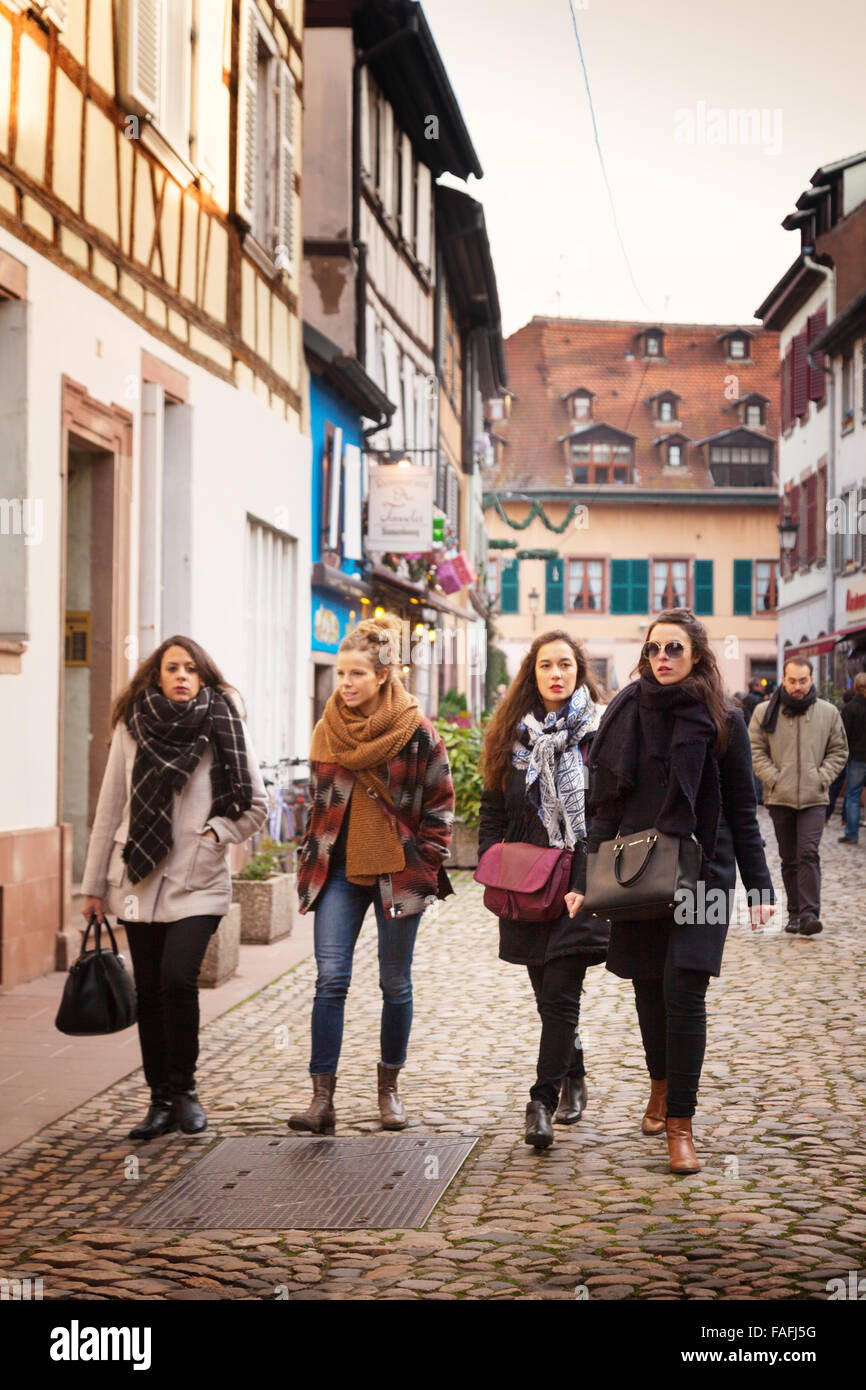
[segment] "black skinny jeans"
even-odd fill
[[[551,1112],[557,1108],[562,1082],[566,1076],[577,1079],[585,1076],[584,1058],[578,1032],[581,995],[587,965],[580,956],[574,954],[557,958],[542,965],[527,965],[542,1025],[537,1067],[537,1080],[530,1090],[531,1099],[542,1102]]]
[[[698,1089],[706,1044],[706,1015],[705,998],[709,980],[708,972],[675,968],[668,950],[663,976],[650,978],[636,977],[633,981],[638,1017],[649,1074],[653,1080],[667,1079],[667,1114],[672,1117],[691,1117],[695,1113]]]
[[[124,922],[132,958],[138,1003],[138,1027],[145,1077],[151,1089],[170,1086],[180,1089],[192,1089],[199,1048],[199,1019],[198,976],[208,943],[220,920],[218,916],[206,915],[186,918],[170,923]]]

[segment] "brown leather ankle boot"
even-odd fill
[[[641,1132],[646,1135],[657,1135],[665,1132],[667,1083],[666,1079],[658,1080],[651,1080],[651,1094],[641,1124]]]
[[[397,1093],[397,1085],[400,1067],[387,1067],[380,1063],[377,1065],[378,1079],[378,1101],[380,1116],[383,1128],[387,1130],[400,1130],[407,1126],[407,1118],[405,1108]]]
[[[701,1167],[692,1142],[692,1122],[690,1117],[675,1117],[667,1116],[666,1129],[670,1159],[670,1171],[676,1174],[688,1174],[698,1172]]]
[[[314,1074],[311,1078],[313,1085],[313,1097],[309,1108],[305,1113],[292,1114],[287,1123],[293,1130],[308,1131],[316,1134],[333,1135],[335,1131],[335,1112],[333,1104],[333,1097],[337,1076],[328,1074]]]

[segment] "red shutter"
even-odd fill
[[[827,467],[824,463],[818,469],[816,558],[821,561],[827,558],[827,523],[826,510],[827,494]]]
[[[791,391],[793,344],[789,345],[782,362],[780,384],[781,391],[780,404],[781,428],[783,433],[789,429],[792,423],[791,400]]]
[[[790,514],[792,522],[799,523],[800,519],[799,497],[800,491],[799,485],[793,484],[790,490]],[[791,552],[791,566],[793,570],[798,568],[802,546],[802,535],[798,531],[795,545]]]
[[[810,564],[816,559],[817,543],[817,490],[818,478],[816,473],[812,473],[806,480],[805,513],[805,563]]]
[[[793,341],[792,404],[792,413],[797,419],[807,411],[809,398],[808,393],[807,334],[805,330],[796,335]]]
[[[815,355],[815,366],[808,366],[808,399],[820,403],[826,398],[826,373],[820,368],[826,365],[826,356],[823,352]],[[825,302],[808,320],[808,343],[810,344],[817,339],[827,326],[827,307]]]

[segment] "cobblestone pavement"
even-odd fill
[[[744,923],[730,929],[721,980],[711,982],[709,1045],[694,1133],[705,1167],[696,1175],[678,1179],[668,1172],[665,1141],[638,1133],[647,1087],[631,987],[600,968],[591,970],[583,1002],[590,1105],[578,1126],[558,1128],[554,1148],[538,1154],[522,1142],[522,1117],[537,1044],[537,1019],[526,972],[497,961],[497,931],[469,874],[458,875],[459,891],[422,926],[416,956],[416,1024],[402,1087],[417,1135],[473,1133],[481,1140],[422,1231],[340,1232],[131,1230],[124,1221],[222,1138],[266,1133],[285,1137],[287,1115],[309,1097],[306,1064],[315,963],[310,959],[203,1029],[199,1082],[211,1128],[196,1140],[176,1134],[139,1148],[124,1138],[144,1107],[141,1073],[125,1078],[0,1159],[0,1275],[43,1277],[45,1299],[260,1299],[286,1295],[292,1299],[825,1299],[828,1282],[866,1264],[866,1130],[862,1098],[866,1072],[866,1020],[861,1009],[866,850],[838,847],[836,821],[825,839],[825,932],[813,939],[753,934]],[[337,1094],[338,1134],[377,1133],[375,1091],[379,1006],[375,936],[366,926],[359,941]],[[772,829],[760,812],[777,886],[780,882]]]

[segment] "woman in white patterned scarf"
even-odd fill
[[[602,710],[583,646],[567,632],[557,630],[541,634],[532,644],[515,679],[494,714],[486,734],[479,853],[500,840],[574,849],[576,865],[584,852],[586,784],[585,759]],[[608,924],[581,912],[571,919],[564,900],[562,916],[551,922],[523,922],[500,918],[500,958],[527,967],[542,1025],[536,1077],[526,1110],[525,1140],[536,1148],[548,1147],[554,1139],[553,1121],[570,1125],[580,1119],[587,1102],[585,1063],[578,1030],[581,996],[586,969],[605,960],[609,930]]]

